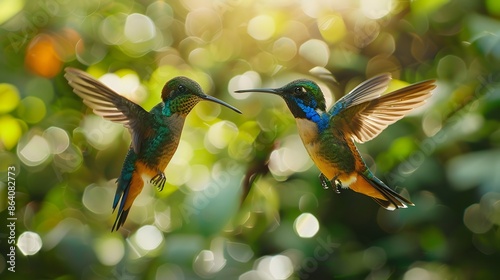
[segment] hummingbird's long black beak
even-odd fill
[[[238,93],[253,92],[257,92],[270,93],[280,95],[281,93],[282,92],[277,89],[269,88],[263,88],[259,89],[253,89],[237,90],[234,92]]]
[[[233,106],[227,103],[212,96],[207,95],[203,95],[205,96],[200,97],[205,100],[217,103],[231,109],[236,112],[240,114],[243,113],[240,110]]]

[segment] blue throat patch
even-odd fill
[[[306,105],[299,99],[295,99],[296,103],[305,114],[307,119],[317,124],[319,132],[321,132],[327,128],[329,123],[329,118],[328,114],[324,113],[320,115],[314,108]],[[314,106],[317,104],[312,104],[310,105]]]

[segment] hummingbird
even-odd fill
[[[117,216],[111,231],[118,230],[125,222],[134,201],[142,190],[144,185],[148,182],[155,186],[159,191],[163,190],[166,179],[164,171],[177,149],[186,117],[197,103],[204,100],[214,102],[227,107],[238,113],[242,113],[238,109],[214,97],[205,94],[198,83],[186,77],[179,76],[168,81],[164,86],[161,93],[161,101],[148,112],[139,105],[118,94],[102,83],[81,70],[67,67],[65,77],[75,93],[83,99],[83,103],[92,109],[94,113],[108,120],[123,124],[130,131],[132,140],[120,174],[116,181],[117,186],[112,207],[113,213],[118,206]]]
[[[379,205],[388,210],[393,210],[397,208],[405,208],[409,205],[414,206],[412,202],[391,189],[371,172],[362,158],[355,144],[367,142],[377,136],[389,125],[404,117],[410,111],[424,104],[431,95],[431,91],[435,88],[435,80],[430,80],[416,83],[386,94],[382,95],[387,89],[391,79],[391,75],[387,73],[376,76],[360,84],[347,94],[338,100],[331,108],[327,110],[324,96],[319,86],[311,80],[301,79],[293,81],[280,88],[271,88],[238,90],[235,92],[261,92],[275,94],[282,97],[295,118],[299,135],[309,155],[320,171],[319,179],[323,188],[327,189],[333,186],[338,194],[342,188],[349,188],[357,192],[373,198]]]

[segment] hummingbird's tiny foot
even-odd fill
[[[339,194],[341,193],[342,185],[341,181],[340,180],[336,180],[334,181],[335,185],[335,193]]]
[[[166,182],[166,178],[163,172],[160,172],[150,180],[151,183],[156,186],[159,191],[161,192],[163,189]]]
[[[319,177],[321,184],[324,190],[325,189],[329,189],[331,185],[331,183],[326,177],[324,174],[320,173]]]

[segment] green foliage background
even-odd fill
[[[0,240],[0,273],[4,279],[346,279],[496,279],[500,246],[500,84],[500,2],[494,0],[480,1],[453,0],[379,1],[264,1],[237,0],[133,1],[4,0],[0,4],[0,221],[7,223],[8,166],[16,167],[16,241],[22,249],[16,251],[16,273],[8,271],[8,230],[2,225]],[[426,106],[386,129],[379,137],[359,147],[371,169],[388,185],[410,197],[417,206],[392,212],[382,209],[369,198],[347,190],[338,195],[320,187],[317,168],[312,165],[298,139],[294,120],[281,99],[263,94],[236,95],[234,89],[279,86],[301,76],[318,81],[329,99],[336,100],[366,78],[383,72],[392,72],[395,87],[426,79],[437,79],[438,88]],[[126,129],[93,116],[63,79],[63,68],[69,66],[83,69],[98,78],[109,72],[108,81],[148,110],[160,101],[160,91],[166,80],[182,74],[198,81],[207,92],[241,109],[242,115],[205,101],[199,104],[189,115],[175,159],[167,169],[167,187],[161,194],[152,187],[145,187],[122,230],[111,234],[114,183],[131,139]],[[251,184],[251,190],[240,206],[240,201]]]

